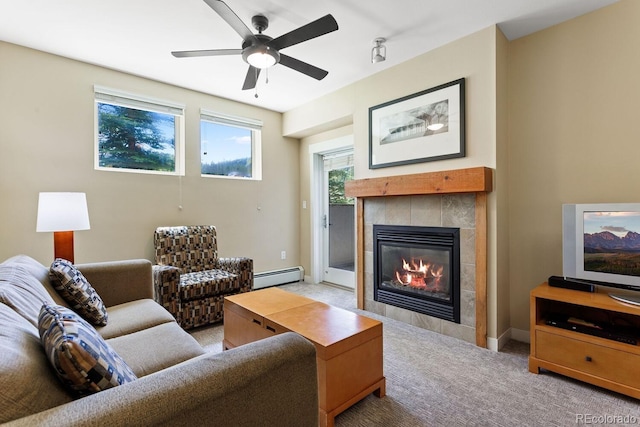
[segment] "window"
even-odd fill
[[[345,182],[355,179],[354,178],[354,163],[353,149],[337,151],[329,154],[322,155],[324,170],[328,175],[328,181],[329,205],[354,205],[356,200],[352,197],[345,197]]]
[[[95,169],[103,170],[180,175],[184,175],[184,106],[166,101],[156,100],[96,86],[94,90],[95,94],[96,141],[95,152]]]
[[[200,124],[201,136],[201,175],[206,176],[260,180],[261,180],[261,135],[262,121],[235,117],[201,110],[201,120]]]

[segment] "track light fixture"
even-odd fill
[[[386,48],[383,44],[387,40],[384,38],[377,38],[373,41],[375,46],[372,48],[371,55],[371,62],[376,63],[384,61],[386,58]]]

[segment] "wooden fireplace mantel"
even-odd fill
[[[477,167],[464,169],[353,180],[345,183],[345,196],[356,198],[356,231],[357,235],[356,284],[357,307],[364,310],[364,199],[377,197],[467,193],[475,193],[476,287],[476,345],[486,348],[487,344],[487,194],[493,190],[493,170],[485,167]]]
[[[416,174],[354,180],[345,183],[345,194],[349,197],[373,197],[410,195],[467,193],[488,192],[492,191],[492,169],[484,167],[477,167],[464,169]]]

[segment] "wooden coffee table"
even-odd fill
[[[334,426],[334,417],[371,393],[382,398],[385,394],[385,379],[383,375],[382,322],[276,288],[268,288],[261,290],[226,297],[224,304],[224,337],[223,346],[225,350],[277,334],[290,331],[296,332],[313,342],[316,348],[319,392],[319,426]]]

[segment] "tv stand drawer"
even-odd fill
[[[619,383],[631,386],[637,386],[640,381],[640,355],[627,352],[581,340],[569,338],[544,331],[538,330],[536,334],[536,352],[535,356],[539,359]]]

